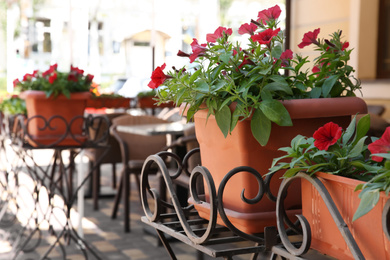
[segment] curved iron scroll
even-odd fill
[[[201,176],[204,178],[210,193],[210,209],[212,217],[210,221],[208,222],[206,231],[199,237],[191,228],[185,215],[186,208],[182,208],[175,192],[174,191],[174,187],[171,176],[165,162],[160,155],[150,155],[145,161],[143,167],[141,177],[141,198],[142,204],[146,217],[153,222],[158,221],[161,213],[161,207],[162,203],[159,193],[154,189],[150,188],[148,177],[149,169],[151,169],[152,165],[157,165],[158,168],[162,175],[172,201],[174,209],[187,236],[190,240],[196,244],[201,244],[208,240],[211,236],[216,224],[217,214],[217,205],[215,186],[212,178],[208,170],[204,167],[198,166],[193,169],[190,179],[190,192],[196,202],[200,202],[196,192],[196,179]],[[147,193],[149,193],[154,201],[154,211],[153,213],[149,205]],[[168,155],[169,151],[163,154]]]
[[[310,182],[318,192],[325,203],[330,213],[340,232],[347,244],[352,254],[355,259],[364,259],[364,257],[349,229],[336,206],[329,193],[323,184],[317,177],[313,176],[312,177],[304,173],[300,172],[295,176],[290,178],[284,179],[279,189],[276,209],[277,211],[277,226],[281,240],[286,249],[292,254],[297,256],[306,253],[310,247],[311,235],[311,230],[308,221],[301,215],[297,216],[302,226],[303,236],[303,240],[301,245],[298,249],[290,242],[287,236],[286,231],[284,226],[285,216],[283,204],[287,194],[288,187],[294,180],[302,178]]]

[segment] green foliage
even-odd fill
[[[313,137],[307,137],[300,135],[296,136],[291,142],[291,146],[278,149],[287,153],[286,155],[274,159],[268,174],[271,174],[280,170],[285,169],[284,178],[294,177],[298,172],[303,171],[311,175],[317,172],[324,172],[364,181],[365,183],[357,186],[355,190],[361,190],[359,196],[361,199],[359,206],[353,217],[353,221],[368,213],[377,203],[379,199],[379,194],[382,190],[388,194],[390,190],[390,153],[378,154],[371,154],[366,143],[367,136],[365,136],[370,126],[370,115],[365,115],[356,124],[356,118],[353,119],[349,126],[342,134],[335,144],[331,146],[326,150],[321,150],[317,148]],[[384,158],[383,162],[374,161],[371,156],[380,156]]]
[[[3,99],[0,104],[0,111],[4,113],[5,114],[11,115],[22,114],[27,114],[27,112],[25,102],[24,100],[15,95],[8,97]]]
[[[189,109],[187,115],[188,121],[205,103],[211,115],[215,115],[222,132],[226,136],[233,130],[237,120],[252,119],[251,125],[253,135],[261,145],[266,145],[270,135],[272,122],[284,126],[291,126],[291,117],[279,100],[284,100],[310,98],[327,98],[343,96],[355,96],[354,91],[360,89],[360,83],[352,76],[353,68],[347,64],[351,51],[346,49],[340,37],[340,32],[333,33],[330,40],[320,40],[316,44],[319,55],[315,60],[317,72],[302,71],[303,65],[309,62],[307,57],[297,55],[289,57],[282,49],[284,45],[284,36],[282,31],[278,31],[278,19],[270,19],[264,24],[251,20],[257,29],[250,33],[246,49],[239,43],[233,43],[229,41],[228,29],[220,27],[224,30],[216,41],[201,45],[195,40],[192,44],[193,51],[192,55],[179,52],[181,56],[191,57],[196,54],[196,59],[187,66],[180,69],[174,69],[153,79],[154,83],[160,86],[156,94],[161,102],[173,101],[177,105],[185,103]],[[252,38],[267,30],[277,33],[271,39],[269,43],[264,43]],[[236,102],[235,111],[228,112],[226,108]],[[162,84],[158,81],[163,78]],[[285,71],[289,72],[287,77]]]

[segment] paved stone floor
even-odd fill
[[[133,187],[131,197],[131,233],[125,233],[123,227],[123,220],[122,206],[120,207],[117,219],[111,219],[111,213],[114,201],[114,197],[103,198],[99,199],[99,203],[100,209],[96,211],[92,209],[92,199],[86,197],[83,224],[83,231],[85,239],[96,254],[102,259],[118,260],[133,259],[171,259],[163,246],[159,245],[154,229],[150,231],[140,219],[143,214],[143,210],[139,200],[138,194],[133,183]],[[18,218],[13,225],[0,225],[0,260],[7,260],[13,259],[22,260],[29,260],[42,259],[53,243],[55,243],[55,239],[48,229],[49,224],[44,221],[39,224],[42,236],[39,242],[39,232],[34,232],[34,230],[23,230],[21,223],[27,221],[22,217]],[[56,246],[51,250],[46,259],[56,260],[59,259],[66,259],[73,260],[84,259],[82,251],[77,247],[75,242],[72,240],[69,246],[62,238],[60,241],[63,246],[63,251],[60,246]],[[22,231],[27,235],[34,233],[33,237],[29,245],[39,245],[30,252],[18,252],[15,256],[15,252],[12,247],[17,243],[15,237],[21,237],[16,235]],[[199,259],[196,251],[192,248],[180,242],[172,242],[173,249],[178,259],[189,260]],[[110,174],[104,165],[102,185],[107,189],[110,185]],[[33,202],[32,195],[19,193],[26,205],[26,210]],[[78,215],[75,206],[71,214],[72,223],[77,230]],[[26,184],[20,184],[27,189],[33,181],[26,175],[20,174],[19,179],[25,180]],[[58,222],[64,222],[64,212],[59,210],[60,214]],[[94,254],[88,254],[88,259],[95,259]],[[55,226],[52,228],[58,234],[60,228]],[[214,259],[204,255],[204,259]],[[67,252],[64,257],[62,251]],[[234,258],[237,259],[249,259],[247,258]],[[4,198],[3,202],[0,206],[4,206]],[[64,203],[59,200],[59,204]]]

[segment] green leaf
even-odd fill
[[[295,176],[296,174],[297,173],[303,170],[306,170],[303,168],[298,167],[300,168],[292,168],[286,171],[283,176],[285,178],[287,178]]]
[[[228,134],[230,129],[231,123],[231,112],[228,106],[224,105],[226,106],[221,107],[221,109],[217,111],[216,112],[215,117],[217,124],[225,137],[225,139]]]
[[[260,103],[260,108],[266,117],[273,122],[281,126],[292,126],[292,123],[291,118],[287,110],[282,104],[282,103],[276,100],[265,100]]]
[[[356,134],[355,141],[356,142],[361,138],[366,135],[370,128],[370,115],[368,114],[364,116],[358,121]]]
[[[316,87],[312,89],[310,93],[310,97],[313,98],[319,98],[321,95],[321,88]]]
[[[197,79],[199,75],[202,71],[203,70],[198,70],[193,74],[192,74],[189,80],[190,85],[191,84]]]
[[[208,93],[209,91],[209,87],[208,83],[204,80],[197,80],[199,81],[195,81],[195,85],[194,90],[205,93]]]
[[[324,97],[328,97],[329,94],[337,80],[338,80],[339,76],[337,75],[332,75],[326,79],[322,87],[322,93]]]
[[[351,158],[359,156],[362,152],[365,144],[364,143],[367,137],[366,135],[365,137],[361,138],[358,142],[352,149],[349,153],[348,152],[347,158]]]
[[[374,190],[370,190],[365,192],[362,191],[360,194],[361,200],[357,210],[356,211],[353,217],[353,221],[354,221],[366,214],[375,207],[375,206],[379,200],[380,194],[378,189]]]
[[[220,60],[226,64],[229,64],[232,53],[233,52],[229,52],[222,54],[219,56]]]
[[[279,59],[283,51],[280,45],[276,45],[276,47],[275,45],[271,52],[272,57],[278,59]]]
[[[353,135],[354,135],[356,124],[356,117],[353,117],[353,118],[350,123],[345,132],[342,139],[343,144],[347,144],[350,140]]]
[[[278,82],[272,82],[266,85],[265,85],[263,89],[272,92],[281,91],[286,93],[290,95],[294,95],[293,94],[292,90],[287,83],[286,81],[285,84]]]
[[[256,109],[253,113],[253,115],[251,121],[251,127],[252,133],[255,138],[262,146],[266,145],[269,139],[271,131],[271,122],[264,114],[260,109]]]

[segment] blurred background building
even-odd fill
[[[127,85],[123,95],[130,96],[141,90],[145,90],[153,68],[166,63],[168,67],[184,65],[187,60],[176,56],[178,49],[189,52],[192,38],[197,38],[201,44],[205,41],[205,34],[213,32],[220,25],[231,27],[236,32],[240,24],[249,22],[251,18],[256,18],[259,11],[277,4],[282,8],[282,30],[287,28],[288,46],[293,52],[311,56],[314,50],[310,48],[298,49],[297,45],[305,32],[321,27],[321,38],[341,28],[345,41],[350,41],[350,47],[354,48],[350,65],[356,69],[356,76],[363,81],[363,97],[370,102],[379,102],[384,103],[390,100],[390,27],[390,0],[234,0],[53,0],[0,0],[1,11],[0,56],[0,78],[5,79],[8,74],[9,91],[14,79],[34,70],[47,68],[49,64],[58,63],[60,69],[67,70],[71,64],[83,68],[88,72],[95,75],[95,81],[105,88],[121,78]],[[237,33],[234,40],[239,40]]]

